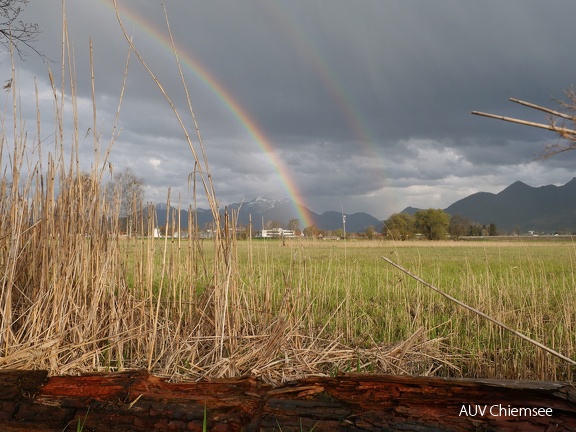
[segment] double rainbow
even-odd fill
[[[287,167],[275,151],[270,141],[247,110],[240,105],[226,87],[220,82],[185,48],[176,44],[176,48],[181,64],[207,87],[221,102],[262,150],[278,174],[283,186],[294,205],[294,209],[305,226],[311,226],[314,222],[310,212],[303,206],[304,201],[296,183],[290,174]],[[172,52],[172,44],[168,34],[140,15],[132,8],[126,6],[118,5],[121,18],[143,31],[152,42],[159,45],[163,49]],[[106,7],[113,10],[113,3],[109,0],[99,0]]]

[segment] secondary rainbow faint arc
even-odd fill
[[[284,37],[292,46],[309,67],[310,71],[316,75],[321,86],[327,93],[333,101],[333,105],[340,113],[349,131],[353,132],[355,141],[366,151],[366,155],[373,159],[377,163],[384,180],[386,179],[386,174],[381,153],[372,134],[362,114],[350,96],[346,86],[338,78],[336,73],[337,69],[329,66],[324,52],[314,43],[314,39],[307,36],[305,28],[300,28],[287,11],[286,5],[290,3],[279,0],[267,0],[263,5],[263,10],[268,13],[268,17],[273,23],[276,31],[281,32]]]
[[[296,184],[289,174],[285,165],[275,152],[269,140],[261,130],[257,124],[221,83],[214,78],[206,68],[195,59],[184,49],[175,43],[180,61],[218,97],[265,153],[279,175],[285,189],[294,203],[294,207],[300,219],[304,222],[305,226],[310,226],[314,223],[312,217],[303,206],[304,202]],[[131,22],[143,30],[148,36],[166,49],[172,52],[172,44],[168,35],[163,33],[151,23],[126,6],[118,5],[120,16],[123,20],[127,18]],[[112,1],[101,0],[104,5],[110,9],[114,9]]]

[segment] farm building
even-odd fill
[[[295,231],[281,228],[271,228],[273,229],[262,230],[258,232],[257,237],[264,238],[292,238],[296,237]]]

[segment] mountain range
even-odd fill
[[[261,197],[257,197],[253,201],[238,203],[233,203],[220,210],[222,214],[226,209],[229,213],[236,212],[238,224],[247,227],[251,220],[253,230],[258,230],[272,222],[279,222],[286,226],[290,220],[297,218],[300,222],[300,229],[307,228],[300,214],[307,214],[312,223],[322,230],[337,230],[343,228],[342,213],[337,211],[327,211],[321,214],[316,213],[301,205],[296,203],[289,199],[278,200]],[[360,232],[372,225],[377,231],[382,229],[383,221],[376,218],[365,212],[359,212],[351,214],[346,214],[346,232]],[[166,204],[155,204],[157,226],[165,226],[167,218],[177,220],[177,210],[173,206],[168,210]],[[196,210],[197,224],[201,229],[213,222],[212,211],[200,208]],[[188,226],[188,210],[180,210],[180,226],[185,230]]]
[[[473,222],[487,225],[493,222],[500,233],[524,233],[529,231],[542,232],[576,232],[576,177],[564,185],[560,186],[551,185],[532,187],[519,180],[498,193],[478,192],[455,202],[443,210],[452,216],[457,215],[463,216]],[[287,225],[290,220],[299,218],[301,230],[306,227],[300,215],[308,214],[310,220],[321,230],[333,230],[342,229],[342,213],[338,211],[327,211],[321,214],[316,213],[288,199],[277,200],[257,196],[253,201],[229,204],[226,208],[229,212],[237,212],[238,223],[243,226],[248,226],[250,220],[255,231],[274,221]],[[361,232],[371,225],[379,232],[382,228],[383,221],[367,213],[359,212],[346,215],[346,232]],[[165,226],[167,217],[177,219],[177,210],[173,206],[168,210],[165,203],[155,205],[158,226]],[[201,229],[213,222],[211,210],[197,209],[196,214],[198,225]],[[181,210],[180,219],[182,228],[187,230],[188,210]],[[420,209],[413,207],[407,207],[401,212],[413,214]]]
[[[530,186],[520,181],[515,182],[497,194],[482,192],[475,193],[452,204],[443,210],[451,215],[460,215],[474,222],[487,225],[493,222],[500,233],[525,233],[529,231],[551,233],[555,232],[564,233],[576,232],[576,177],[562,186],[548,185],[537,187]],[[412,207],[408,207],[402,212],[412,214],[419,209]]]

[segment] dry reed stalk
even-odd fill
[[[200,159],[189,135],[188,130],[175,105],[166,92],[163,86],[134,45],[132,40],[126,31],[120,16],[116,0],[112,0],[119,25],[131,49],[150,76],[168,103],[174,114],[184,134],[192,154],[202,182],[206,196],[216,222],[219,220],[219,211],[215,193],[208,168]],[[195,119],[194,113],[188,95],[189,108],[198,136],[200,149],[204,152],[204,146]],[[183,82],[185,82],[180,68],[178,69]],[[177,53],[173,45],[173,50],[177,60],[178,58]],[[170,36],[172,40],[171,32],[169,31]],[[204,158],[204,163],[208,160]]]
[[[445,293],[436,287],[423,280],[414,274],[395,263],[386,257],[382,256],[381,258],[409,276],[431,289],[453,302],[466,309],[484,318],[511,333],[546,351],[551,354],[573,365],[576,365],[576,361],[573,360],[556,351],[513,329],[496,319],[472,307]]]
[[[193,156],[195,167],[195,175],[199,175],[215,222],[215,252],[216,257],[213,261],[214,308],[213,309],[216,334],[221,335],[220,344],[214,353],[215,359],[224,357],[224,345],[226,330],[234,328],[230,323],[230,315],[231,305],[229,301],[229,290],[237,287],[230,284],[232,273],[232,252],[233,242],[230,242],[231,236],[228,227],[229,220],[225,218],[223,222],[224,233],[221,232],[220,214],[201,135],[196,120],[176,49],[173,40],[172,33],[168,23],[168,32],[172,42],[173,51],[178,69],[187,97],[189,113],[195,128],[202,157],[201,160],[192,141],[183,120],[171,99],[160,82],[140,54],[127,34],[123,25],[115,0],[114,5],[119,25],[132,50],[152,79],[167,101],[180,125]]]
[[[110,362],[112,356],[122,365],[126,342],[134,339],[135,330],[140,325],[132,322],[123,312],[135,308],[134,300],[127,291],[123,275],[118,272],[119,264],[118,245],[112,234],[117,228],[117,219],[110,211],[110,204],[105,201],[101,190],[103,166],[108,154],[101,160],[98,148],[100,136],[94,131],[96,162],[91,173],[81,173],[78,158],[78,129],[74,69],[69,66],[73,127],[69,146],[65,142],[64,112],[66,59],[71,58],[66,27],[63,25],[62,86],[59,92],[49,71],[54,98],[56,134],[54,152],[47,155],[46,172],[43,167],[40,112],[37,107],[37,142],[34,149],[40,157],[37,163],[23,167],[23,159],[30,156],[23,127],[18,127],[19,120],[16,102],[12,109],[14,124],[12,135],[14,147],[10,172],[5,170],[0,182],[3,196],[0,207],[1,220],[8,222],[0,224],[0,255],[2,259],[0,338],[2,350],[0,362],[8,366],[46,368],[55,373],[74,370],[99,369],[105,359],[104,350]],[[2,142],[8,135],[3,120]],[[17,84],[13,89],[13,102],[17,100]],[[71,157],[66,165],[65,151]],[[96,122],[96,108],[93,104],[94,118]],[[39,93],[36,86],[36,106]]]

